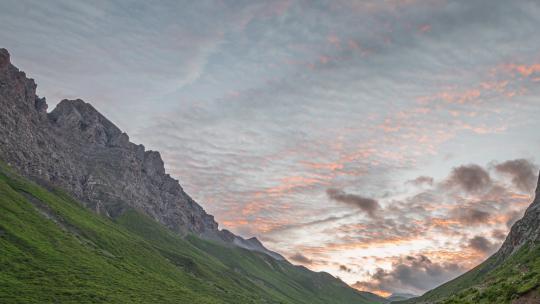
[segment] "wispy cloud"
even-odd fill
[[[329,188],[326,192],[329,198],[336,201],[349,205],[355,208],[359,208],[361,210],[366,212],[369,216],[374,217],[376,212],[380,207],[379,203],[376,200],[358,195],[350,194],[344,192],[344,191],[333,188]]]

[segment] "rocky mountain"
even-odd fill
[[[512,226],[510,231],[502,246],[494,256],[499,261],[503,261],[520,249],[523,245],[530,244],[537,244],[540,240],[540,175],[539,177],[534,200],[527,209],[523,217]]]
[[[204,239],[192,234],[181,236],[133,208],[129,208],[114,218],[96,214],[58,187],[47,189],[17,174],[0,161],[0,299],[1,304],[82,303],[137,303],[244,304],[264,303],[271,304],[361,304],[388,303],[384,299],[372,294],[358,291],[327,273],[311,271],[305,267],[292,265],[285,260],[279,260],[263,253]]]
[[[182,235],[188,233],[265,253],[277,259],[284,259],[280,255],[268,250],[257,240],[246,240],[225,230],[220,230],[213,216],[209,214],[183,190],[179,182],[165,172],[164,164],[159,152],[146,150],[144,146],[130,142],[129,137],[88,103],[81,100],[63,100],[48,114],[46,99],[36,96],[36,83],[10,63],[10,55],[6,49],[0,49],[0,141],[0,158],[25,176],[44,185],[53,185],[66,190],[91,209],[100,214],[114,218],[120,215],[128,208],[134,208],[144,213],[170,229]]]
[[[81,100],[63,100],[48,114],[46,100],[36,96],[36,83],[11,64],[8,51],[0,48],[0,185],[0,303],[164,303],[225,304],[234,303],[311,304],[388,303],[385,299],[371,293],[357,291],[326,272],[314,272],[304,267],[291,264],[280,255],[267,249],[255,238],[245,239],[226,230],[220,230],[213,217],[184,192],[180,184],[166,173],[160,154],[130,142],[129,137],[90,105]]]

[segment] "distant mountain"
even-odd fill
[[[387,300],[391,302],[400,301],[401,301],[417,297],[417,295],[415,295],[407,293],[393,293],[393,294],[387,297]]]
[[[327,273],[315,273],[303,267],[292,265],[280,255],[267,249],[255,238],[245,239],[226,230],[220,230],[214,219],[184,191],[178,182],[166,173],[160,154],[130,142],[129,137],[90,105],[81,100],[63,100],[48,114],[46,100],[36,96],[36,83],[10,63],[10,55],[4,48],[0,50],[0,185],[0,302],[5,303],[307,303],[383,303],[387,300],[370,293],[359,292]]]
[[[486,303],[540,303],[540,176],[534,199],[522,218],[513,225],[506,239],[501,247],[497,252],[484,262],[465,274],[430,291],[420,297],[399,303]]]

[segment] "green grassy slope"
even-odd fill
[[[377,303],[383,299],[373,295],[357,292],[327,274],[311,272],[304,268],[273,260],[265,255],[237,248],[229,248],[191,236],[184,239],[164,228],[152,220],[132,210],[113,221],[90,212],[60,190],[49,191],[15,175],[0,164],[0,303],[7,303],[307,303]]]
[[[540,285],[540,246],[524,246],[509,258],[499,265],[493,256],[475,268],[463,275],[428,292],[421,297],[411,300],[398,303],[419,303],[470,304],[512,303],[514,300],[538,294]]]

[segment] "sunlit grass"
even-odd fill
[[[376,303],[379,299],[374,296],[362,295],[325,273],[313,273],[304,268],[270,258],[266,255],[203,240],[193,235],[182,238],[135,210],[129,210],[114,221],[91,212],[60,190],[49,191],[14,174],[4,166],[0,165],[0,303],[282,303]]]

